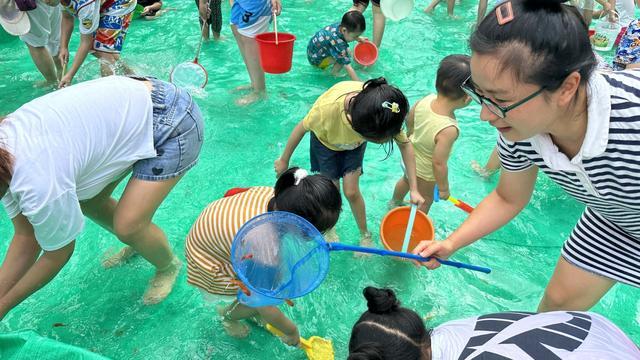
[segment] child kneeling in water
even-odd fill
[[[341,22],[329,25],[320,30],[310,39],[307,49],[307,54],[309,63],[324,70],[333,64],[332,74],[336,76],[343,67],[346,70],[352,80],[359,81],[358,77],[351,65],[348,42],[362,41],[359,37],[365,30],[365,20],[363,14],[357,11],[349,11],[343,15]]]
[[[458,137],[459,131],[454,111],[468,105],[471,99],[463,91],[460,87],[464,81],[470,77],[470,57],[466,55],[449,55],[441,61],[437,72],[436,83],[437,94],[427,96],[416,103],[410,111],[407,120],[407,131],[415,153],[418,190],[425,198],[426,202],[419,208],[427,214],[433,201],[434,185],[438,185],[440,198],[445,199],[449,198],[448,168],[447,163],[454,143]],[[408,179],[404,176],[397,181],[390,207],[401,205],[405,196],[409,190],[409,184]]]
[[[360,245],[369,247],[373,245],[366,221],[365,203],[359,188],[359,180],[362,173],[363,160],[367,141],[388,145],[389,154],[392,148],[392,139],[398,144],[406,170],[411,194],[411,202],[420,205],[425,201],[418,191],[415,173],[415,161],[413,149],[402,128],[409,106],[408,101],[402,92],[397,88],[388,84],[384,78],[376,78],[363,83],[354,81],[344,81],[335,85],[317,99],[310,111],[301,122],[296,125],[291,134],[281,157],[274,162],[274,169],[278,175],[288,168],[291,156],[306,132],[310,132],[310,150],[311,170],[321,173],[332,179],[338,189],[340,178],[343,178],[344,193],[349,202],[360,232]],[[337,241],[337,235],[332,230],[327,237],[327,241]]]
[[[368,287],[363,290],[368,309],[353,326],[349,346],[349,360],[363,360],[367,359],[388,360],[402,359],[409,360],[465,359],[518,359],[527,360],[550,359],[640,359],[640,351],[621,329],[603,316],[592,312],[562,311],[539,313],[516,311],[489,314],[447,322],[433,329],[427,329],[421,317],[414,311],[401,306],[393,290]]]
[[[240,227],[255,216],[274,210],[291,212],[305,218],[321,232],[333,227],[338,219],[342,204],[340,194],[330,179],[322,175],[307,176],[306,170],[293,167],[284,172],[278,179],[274,188],[262,186],[236,190],[232,196],[229,191],[224,198],[214,201],[204,209],[192,227],[186,239],[187,281],[201,290],[206,299],[232,301],[230,305],[217,309],[223,320],[223,325],[228,335],[236,337],[246,337],[249,332],[248,326],[239,320],[258,316],[264,321],[279,329],[285,334],[283,341],[290,345],[298,344],[300,336],[296,325],[275,306],[250,307],[250,299],[242,294],[235,282],[236,275],[232,267],[230,255],[233,240]]]

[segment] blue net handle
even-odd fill
[[[321,251],[328,252],[329,250],[323,244],[319,243],[316,247],[311,250],[302,258],[291,268],[291,275],[289,281],[281,285],[277,288],[273,290],[264,292],[264,295],[277,298],[281,298],[279,293],[291,285],[295,278],[296,271],[302,266],[318,252]],[[321,283],[324,279],[324,278],[316,282],[313,287],[307,291],[310,292],[316,289]]]
[[[351,251],[375,254],[385,256],[392,256],[416,260],[422,262],[430,261],[431,259],[408,253],[373,248],[354,246],[337,243],[325,243],[325,245],[329,251]],[[486,273],[490,273],[492,269],[454,261],[435,258],[440,264]]]

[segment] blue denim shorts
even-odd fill
[[[153,127],[154,145],[157,155],[156,157],[137,161],[133,166],[133,172],[132,176],[138,179],[150,181],[161,181],[177,177],[182,175],[197,163],[204,136],[204,127],[203,118],[198,106],[187,91],[177,87],[173,84],[152,78],[136,77],[136,79],[149,81],[153,84],[151,94],[153,105]]]
[[[367,142],[352,150],[336,151],[328,148],[317,138],[313,132],[310,132],[310,153],[311,171],[320,173],[328,177],[333,180],[338,180],[350,172],[359,171],[361,175],[363,172],[363,161]]]

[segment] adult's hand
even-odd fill
[[[447,241],[423,240],[413,249],[412,253],[424,257],[431,257],[430,261],[419,263],[421,262],[416,262],[417,266],[418,265],[424,266],[431,270],[438,268],[441,264],[434,258],[447,259],[456,249]]]

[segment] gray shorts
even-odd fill
[[[199,108],[188,92],[170,83],[152,78],[136,78],[152,82],[153,121],[154,145],[157,155],[156,157],[137,161],[133,166],[133,177],[143,180],[152,181],[159,181],[174,178],[182,175],[197,163],[204,136],[204,127],[203,118]]]

